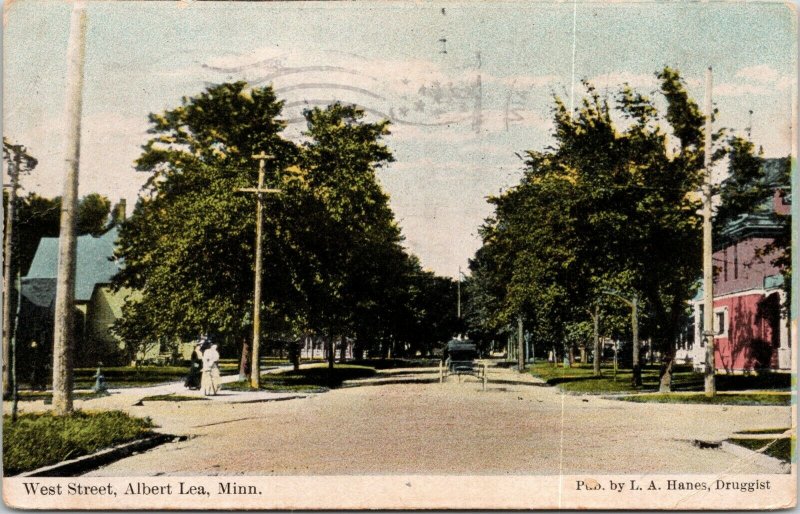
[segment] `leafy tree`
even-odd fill
[[[125,269],[117,276],[117,285],[139,290],[142,297],[125,305],[122,318],[115,326],[115,331],[128,342],[153,341],[173,342],[178,339],[192,339],[203,333],[221,335],[224,342],[239,344],[247,340],[252,309],[255,197],[237,191],[257,184],[257,164],[251,156],[264,150],[276,158],[270,165],[270,181],[275,182],[277,171],[294,162],[296,147],[279,136],[285,123],[277,119],[282,107],[271,87],[247,90],[244,81],[214,86],[194,97],[184,97],[180,106],[150,117],[152,138],[143,146],[143,152],[136,162],[137,170],[150,174],[132,215],[122,226],[119,253],[125,260]],[[275,303],[275,291],[284,287],[292,272],[280,268],[287,263],[277,255],[277,221],[268,214],[265,229],[265,306]]]
[[[380,140],[388,132],[388,121],[369,123],[363,121],[364,112],[356,107],[336,103],[324,109],[316,108],[305,112],[308,128],[304,134],[308,139],[303,145],[300,159],[307,201],[313,207],[305,209],[303,219],[308,225],[303,239],[316,272],[303,275],[307,278],[302,288],[307,293],[309,324],[327,336],[329,366],[333,366],[334,341],[363,332],[363,326],[375,326],[397,280],[392,280],[391,270],[402,269],[404,254],[400,245],[402,237],[388,205],[388,197],[382,190],[375,176],[375,171],[393,159],[389,150]]]
[[[338,104],[305,112],[308,127],[303,144],[298,146],[281,138],[283,123],[277,119],[282,105],[269,87],[246,91],[244,82],[215,86],[193,98],[184,98],[180,107],[150,117],[153,135],[137,162],[137,169],[151,174],[131,218],[123,225],[119,252],[127,264],[117,284],[140,290],[141,298],[127,303],[114,330],[128,341],[175,341],[210,332],[243,347],[242,356],[247,355],[252,311],[255,197],[236,191],[256,183],[256,164],[250,156],[263,150],[274,156],[266,182],[282,191],[265,202],[263,326],[272,340],[296,341],[314,334],[325,336],[332,365],[335,341],[355,338],[363,348],[380,336],[375,328],[404,312],[410,259],[401,246],[402,238],[388,204],[388,199],[375,178],[375,171],[393,158],[380,138],[388,132],[388,122],[366,123],[363,110]]]
[[[701,220],[691,194],[700,187],[703,167],[703,118],[676,71],[666,68],[657,74],[666,110],[662,113],[651,99],[626,87],[610,102],[585,83],[588,93],[574,114],[557,98],[554,113],[554,146],[544,151],[529,151],[524,175],[519,186],[492,200],[496,214],[483,226],[484,245],[479,254],[490,272],[490,295],[495,327],[522,314],[536,338],[555,345],[586,334],[580,328],[593,304],[601,301],[607,311],[625,311],[607,293],[640,298],[642,335],[649,338],[663,356],[662,389],[669,390],[676,339],[682,327],[685,302],[691,295],[700,264]],[[749,148],[733,140],[724,141],[722,130],[710,135],[715,143],[714,162],[732,151],[739,151],[738,162],[744,167]],[[609,330],[625,333],[617,316]]]
[[[109,199],[97,193],[92,193],[80,199],[78,209],[77,231],[79,235],[87,234],[98,235],[104,231],[108,226],[108,218],[110,213],[111,203]]]
[[[5,214],[3,256],[4,261],[3,280],[3,288],[6,294],[3,300],[3,307],[2,352],[3,356],[2,381],[4,399],[9,395],[11,383],[11,370],[8,364],[8,356],[11,350],[11,341],[14,328],[14,321],[11,313],[16,310],[15,278],[19,268],[15,249],[18,236],[14,231],[16,223],[17,194],[20,174],[28,172],[36,166],[38,161],[28,154],[25,146],[13,144],[3,137],[3,157],[8,163],[8,173],[10,180],[10,188],[7,196],[3,190]]]
[[[758,252],[761,258],[770,259],[771,263],[780,269],[784,279],[783,288],[786,294],[786,303],[783,308],[788,312],[791,296],[791,214],[776,211],[772,203],[777,190],[778,195],[784,197],[789,194],[791,181],[791,161],[789,157],[778,159],[769,164],[760,154],[756,155],[753,143],[738,137],[731,137],[728,153],[728,176],[720,186],[720,204],[717,209],[714,221],[717,234],[721,232],[727,224],[744,215],[751,214],[765,215],[779,227],[779,232],[773,241]],[[775,167],[768,175],[768,165]]]

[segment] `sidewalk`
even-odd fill
[[[153,396],[172,395],[184,397],[195,397],[203,404],[205,400],[213,402],[226,404],[243,403],[249,403],[286,400],[305,397],[312,393],[275,392],[267,391],[248,391],[220,390],[217,395],[205,396],[201,390],[191,390],[185,387],[184,380],[151,386],[133,387],[109,387],[107,396],[82,399],[75,395],[73,402],[76,409],[101,410],[124,409],[128,407],[140,405],[143,399]],[[40,412],[50,410],[51,406],[41,401],[19,402],[18,407],[20,412]],[[281,372],[293,369],[291,365],[274,367],[262,371],[262,375]],[[239,381],[238,374],[221,376],[220,385]],[[155,400],[147,403],[172,403],[164,400]],[[9,404],[3,407],[7,413],[10,409],[10,402],[3,402]],[[314,365],[310,364],[300,366],[304,368]]]

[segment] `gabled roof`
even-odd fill
[[[720,232],[720,237],[714,241],[714,250],[718,250],[735,242],[750,237],[774,237],[781,233],[782,225],[774,214],[773,197],[769,196],[751,212],[742,214],[727,223]],[[786,182],[785,167],[789,164],[786,158],[767,158],[762,161],[763,178],[762,182],[774,190],[783,188],[787,186]]]
[[[55,298],[56,282],[56,278],[26,278],[22,278],[21,289],[21,293],[23,297],[36,306],[47,309],[52,307]]]
[[[114,258],[115,243],[119,232],[118,227],[115,226],[103,234],[97,237],[90,235],[78,236],[77,241],[77,263],[75,301],[89,301],[96,285],[101,284],[108,284],[121,268],[121,262]],[[57,278],[58,250],[59,238],[41,238],[27,276],[23,278],[23,282],[30,283],[32,279],[53,279]]]

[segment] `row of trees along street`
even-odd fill
[[[283,136],[282,105],[271,87],[249,89],[244,82],[216,85],[162,113],[150,115],[151,135],[135,165],[147,177],[133,214],[121,227],[118,254],[125,264],[114,285],[136,290],[113,329],[132,354],[149,344],[176,345],[205,333],[216,337],[224,353],[241,356],[241,374],[247,374],[252,333],[256,197],[241,191],[257,184],[256,154],[270,153],[265,186],[281,191],[265,199],[261,311],[265,340],[299,342],[310,336],[324,340],[331,367],[337,342],[353,341],[356,357],[429,354],[439,343],[466,329],[481,346],[515,330],[519,317],[538,348],[558,349],[592,339],[594,312],[600,312],[602,335],[630,339],[630,309],[609,294],[638,299],[642,337],[652,342],[663,359],[661,389],[669,390],[674,353],[699,274],[701,244],[699,202],[695,196],[703,177],[703,117],[677,72],[668,68],[657,74],[661,88],[653,99],[625,87],[611,99],[600,95],[590,86],[575,113],[555,98],[553,147],[526,153],[521,183],[490,200],[496,211],[481,228],[483,244],[469,264],[471,273],[464,284],[463,326],[455,311],[456,281],[423,270],[418,260],[403,248],[403,238],[375,172],[394,160],[382,138],[389,133],[389,122],[367,122],[361,109],[339,104],[305,111],[306,129],[298,143]],[[731,177],[720,186],[716,226],[763,201],[761,160],[752,143],[723,128],[712,134],[714,162],[727,167]],[[30,194],[19,202],[16,263],[23,270],[29,263],[39,237],[57,235],[59,202]],[[109,201],[91,194],[82,200],[78,217],[79,233],[97,233],[109,213]],[[5,153],[10,165],[17,159],[10,143]],[[787,243],[778,256],[789,268]]]
[[[367,123],[360,109],[339,104],[305,111],[307,127],[299,144],[282,137],[281,106],[271,87],[248,89],[243,81],[214,86],[193,98],[184,98],[180,107],[150,116],[152,137],[136,162],[137,169],[149,175],[134,212],[121,229],[118,254],[125,260],[125,268],[117,277],[117,286],[140,290],[141,298],[127,303],[114,331],[129,344],[187,341],[205,333],[215,335],[227,351],[240,351],[242,374],[247,374],[252,328],[254,245],[256,198],[238,190],[256,185],[257,165],[252,156],[264,151],[272,157],[267,166],[266,186],[281,191],[264,199],[262,328],[268,340],[299,341],[311,335],[325,339],[329,364],[333,366],[335,344],[346,339],[354,341],[356,357],[368,353],[382,355],[426,354],[458,329],[454,308],[456,282],[422,270],[418,260],[403,249],[401,233],[375,172],[394,159],[381,138],[389,133],[388,122]]]
[[[470,264],[471,275],[463,286],[466,292],[465,317],[471,334],[485,340],[515,332],[519,316],[538,347],[565,353],[572,344],[593,340],[593,313],[599,308],[602,335],[631,340],[630,308],[612,295],[638,300],[642,333],[662,357],[660,390],[669,391],[676,346],[686,325],[690,300],[701,272],[701,202],[697,194],[703,179],[704,116],[688,94],[678,71],[667,68],[656,74],[661,86],[653,99],[625,87],[609,99],[584,82],[587,94],[573,113],[556,97],[554,112],[554,145],[543,151],[528,151],[524,158],[525,168],[520,184],[489,200],[496,210],[480,229],[483,243]],[[724,128],[711,133],[714,164],[726,166],[731,177],[716,190],[722,200],[714,221],[718,229],[726,220],[752,208],[772,193],[762,186],[762,161],[751,142]],[[779,252],[788,274],[789,244],[784,244]],[[790,223],[784,219],[785,238],[788,243]]]

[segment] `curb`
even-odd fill
[[[722,441],[719,446],[722,450],[755,463],[768,469],[775,473],[789,473],[791,470],[791,464],[781,460],[735,444],[726,441]]]
[[[156,434],[146,438],[136,440],[113,447],[104,449],[94,453],[15,475],[15,477],[70,477],[77,476],[129,456],[135,453],[143,452],[165,443],[187,440],[187,436],[178,436],[167,434]]]

